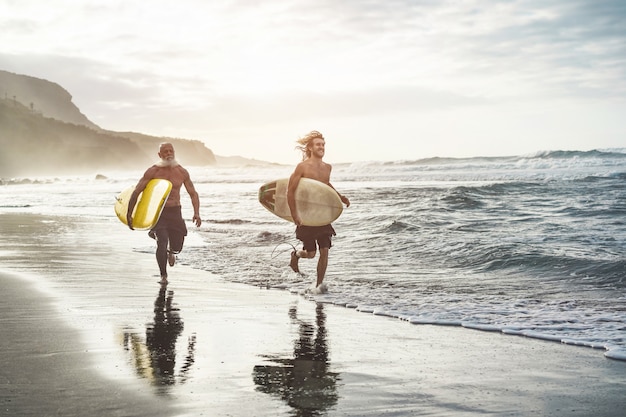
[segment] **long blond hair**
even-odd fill
[[[300,138],[296,142],[298,143],[297,149],[301,151],[303,155],[302,159],[305,160],[311,157],[311,150],[310,146],[313,140],[319,138],[324,139],[323,135],[320,132],[313,130],[306,135]]]

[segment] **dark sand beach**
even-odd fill
[[[358,312],[353,309],[310,301],[297,294],[224,282],[217,276],[185,266],[183,253],[179,264],[171,269],[169,286],[160,287],[150,240],[143,234],[130,232],[113,220],[74,220],[17,214],[0,214],[0,267],[2,346],[0,369],[0,416],[409,416],[413,415],[470,416],[623,416],[626,404],[626,362],[606,359],[599,350],[463,328],[411,324],[401,320]],[[201,250],[190,244],[186,250]]]

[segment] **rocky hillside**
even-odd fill
[[[2,99],[0,103],[0,146],[2,150],[0,154],[0,177],[7,177],[37,175],[56,175],[101,172],[112,169],[135,169],[139,166],[148,166],[156,157],[150,158],[138,145],[127,138],[110,134],[84,126],[67,123],[34,113],[28,108],[16,102]]]
[[[3,99],[20,103],[33,111],[44,115],[47,117],[73,124],[81,125],[96,129],[100,128],[93,123],[83,114],[79,110],[72,101],[72,96],[58,84],[45,80],[23,75],[15,74],[5,71],[0,70],[0,93]]]
[[[174,143],[178,159],[186,165],[210,165],[216,162],[215,155],[201,141],[150,136],[137,133],[107,131],[94,124],[73,104],[71,95],[57,84],[32,77],[0,71],[0,156],[0,177],[35,175],[54,175],[101,172],[117,169],[142,169],[157,160],[158,144],[165,141]]]

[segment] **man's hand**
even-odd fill
[[[343,195],[340,195],[340,198],[342,202],[347,206],[345,207],[349,207],[350,206],[350,202],[348,198]]]
[[[132,215],[127,215],[127,224],[130,230],[134,230],[133,226]]]
[[[192,219],[192,222],[197,226],[195,227],[200,227],[202,222],[202,221],[199,215],[194,215]]]

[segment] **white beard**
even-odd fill
[[[162,160],[156,163],[157,166],[162,167],[174,167],[179,166],[179,164],[175,159],[167,160],[162,159]]]

